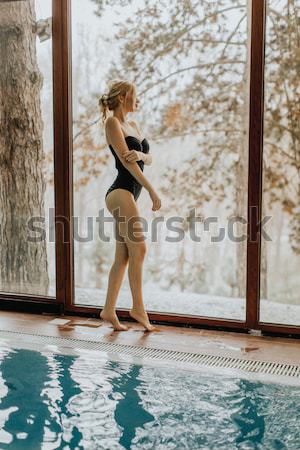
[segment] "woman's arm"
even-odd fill
[[[152,157],[150,154],[146,154],[141,151],[132,150],[128,150],[127,152],[123,154],[123,155],[127,162],[131,162],[143,161],[144,163],[145,164],[150,165],[152,162]]]
[[[145,165],[151,165],[152,163],[152,155],[150,154],[146,154],[142,152],[139,153],[141,153],[140,157],[142,161],[143,161]],[[136,129],[139,135],[141,136],[142,134],[140,130],[136,121],[135,120],[131,120],[131,122],[130,122]]]
[[[127,162],[123,155],[128,151],[128,147],[123,134],[119,121],[116,117],[109,117],[106,121],[106,133],[111,144],[116,153],[124,167],[131,173],[134,177],[149,193],[154,192],[154,188],[145,176],[139,166],[136,162]]]

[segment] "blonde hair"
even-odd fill
[[[126,80],[119,80],[113,81],[109,84],[108,92],[103,94],[99,99],[99,104],[100,110],[102,114],[102,122],[105,122],[107,116],[107,112],[113,110],[120,104],[119,95],[124,95],[126,101],[127,94],[134,88],[134,84]]]

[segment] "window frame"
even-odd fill
[[[19,294],[0,294],[0,308],[5,309],[17,309],[17,303],[23,310],[43,312],[50,311],[60,313],[98,316],[102,308],[74,304],[74,257],[72,237],[73,197],[73,176],[72,141],[73,137],[72,120],[72,62],[71,41],[72,37],[71,22],[71,0],[52,0],[53,20],[53,96],[54,124],[54,176],[55,210],[56,260],[56,298],[34,296]],[[266,0],[252,0],[251,10],[250,65],[249,95],[248,202],[246,285],[246,317],[244,321],[168,313],[148,312],[150,320],[175,325],[218,328],[239,331],[260,330],[267,333],[300,335],[300,326],[293,326],[260,322],[259,318],[260,302],[261,229],[260,224],[262,209],[263,134],[264,112],[264,65],[266,18]],[[127,309],[117,309],[119,317],[126,319],[130,317]]]

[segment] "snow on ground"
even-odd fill
[[[143,295],[145,307],[147,311],[160,312],[187,315],[195,315],[199,316],[239,320],[245,320],[245,300],[241,298],[233,298],[193,293],[175,292],[170,292],[151,288],[146,285],[143,290]],[[268,322],[295,325],[300,325],[300,305],[292,305],[262,300],[261,303],[261,321]],[[106,290],[93,288],[76,288],[76,305],[97,306],[103,306],[105,301],[106,294]],[[130,308],[132,304],[130,288],[124,286],[120,291],[117,304],[117,308]]]

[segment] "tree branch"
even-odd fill
[[[229,64],[233,65],[234,64],[245,64],[245,61],[241,60],[228,60],[226,61],[220,61],[213,63],[211,62],[188,67],[177,70],[158,80],[156,82],[149,86],[141,92],[141,95],[145,93],[153,87],[165,81],[169,78],[173,76],[186,71],[208,67],[215,66],[222,64],[222,65]]]

